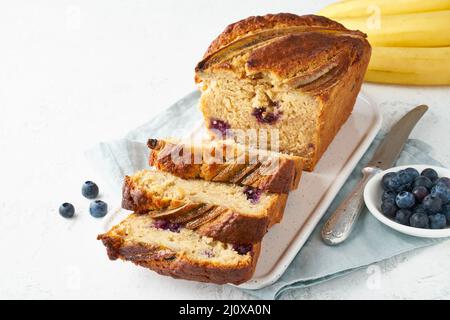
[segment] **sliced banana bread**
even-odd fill
[[[133,214],[107,232],[98,236],[106,247],[110,260],[123,259],[152,270],[160,274],[184,279],[221,284],[229,283],[238,284],[245,282],[252,277],[259,254],[260,244],[248,245],[234,245],[220,242],[208,237],[203,236],[196,232],[185,228],[154,220],[150,216]]]
[[[126,176],[123,191],[122,207],[139,213],[146,214],[156,218],[183,224],[187,228],[194,230],[200,234],[228,243],[255,243],[260,242],[269,227],[281,220],[288,195],[263,192],[258,189],[217,182],[210,182],[202,180],[186,180],[165,172],[150,170],[143,170],[132,176]]]
[[[259,148],[270,148],[274,140],[278,140],[279,151],[303,157],[305,170],[312,170],[352,111],[357,96],[370,58],[371,48],[363,32],[349,30],[340,24],[325,17],[311,15],[301,16],[283,13],[279,14],[251,17],[230,25],[212,42],[203,58],[196,67],[196,80],[202,92],[200,106],[206,125],[213,135],[223,138],[224,134],[233,135],[233,131],[253,129],[264,133],[271,142],[266,145],[260,143]]]
[[[233,141],[217,141],[183,142],[173,139],[148,139],[148,146],[152,150],[149,160],[149,164],[161,170],[186,179],[198,178],[211,181],[234,183],[276,193],[286,193],[297,188],[300,180],[302,169],[302,161],[300,157],[285,155],[280,153],[251,148]]]

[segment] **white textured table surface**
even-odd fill
[[[0,38],[2,42],[0,53],[0,165],[3,181],[0,186],[0,250],[2,258],[0,266],[0,298],[158,298],[165,299],[188,298],[251,298],[233,287],[202,284],[165,278],[126,263],[108,261],[103,247],[94,238],[101,231],[103,222],[90,217],[87,211],[89,202],[80,195],[80,186],[87,178],[97,181],[104,192],[102,196],[113,208],[119,201],[83,159],[83,150],[97,142],[121,136],[193,89],[193,67],[211,40],[230,22],[251,15],[274,12],[312,13],[330,1],[203,1],[30,1],[1,2],[0,7]],[[365,270],[310,288],[288,292],[282,297],[307,299],[322,298],[450,298],[450,241],[391,259]],[[407,108],[426,102],[432,108],[413,132],[411,137],[422,139],[434,147],[433,157],[450,167],[450,89],[365,85],[364,89],[382,107],[386,125],[399,118]],[[77,208],[77,217],[72,220],[61,219],[56,210],[63,201],[72,202]]]

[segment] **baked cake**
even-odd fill
[[[279,140],[279,151],[301,157],[304,161],[304,170],[312,171],[322,155],[352,111],[358,93],[370,58],[371,48],[363,32],[349,30],[340,24],[327,18],[313,15],[298,16],[293,14],[282,13],[280,14],[250,17],[230,25],[211,43],[203,58],[196,67],[196,80],[202,92],[200,106],[206,125],[216,137],[233,136],[233,131],[254,129],[267,135],[269,143],[257,145],[261,148],[271,148],[273,144],[272,140]]]

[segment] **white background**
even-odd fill
[[[193,68],[210,42],[227,24],[248,16],[272,12],[313,13],[330,1],[206,1],[111,1],[1,1],[0,8],[0,166],[2,180],[0,188],[0,298],[212,298],[251,298],[233,287],[201,284],[162,277],[127,263],[109,262],[102,246],[95,238],[104,223],[89,216],[87,209],[89,202],[80,195],[81,183],[87,179],[97,180],[103,192],[102,196],[113,209],[119,204],[119,198],[102,181],[83,159],[83,151],[98,142],[121,136],[194,89]],[[366,270],[310,288],[290,292],[281,297],[306,299],[321,298],[450,298],[450,241],[392,259]],[[412,137],[422,139],[434,147],[432,155],[446,166],[450,166],[450,89],[442,87],[429,88],[367,85],[363,88],[382,107],[387,127],[409,108],[420,103],[427,103],[432,108],[412,133]],[[58,206],[65,201],[71,202],[77,207],[76,219],[64,220],[57,213]]]

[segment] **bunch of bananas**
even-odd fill
[[[372,82],[420,85],[450,85],[450,0],[344,0],[325,7],[319,14],[328,17],[341,23],[349,29],[357,29],[366,33],[372,46],[372,56],[365,79]]]

